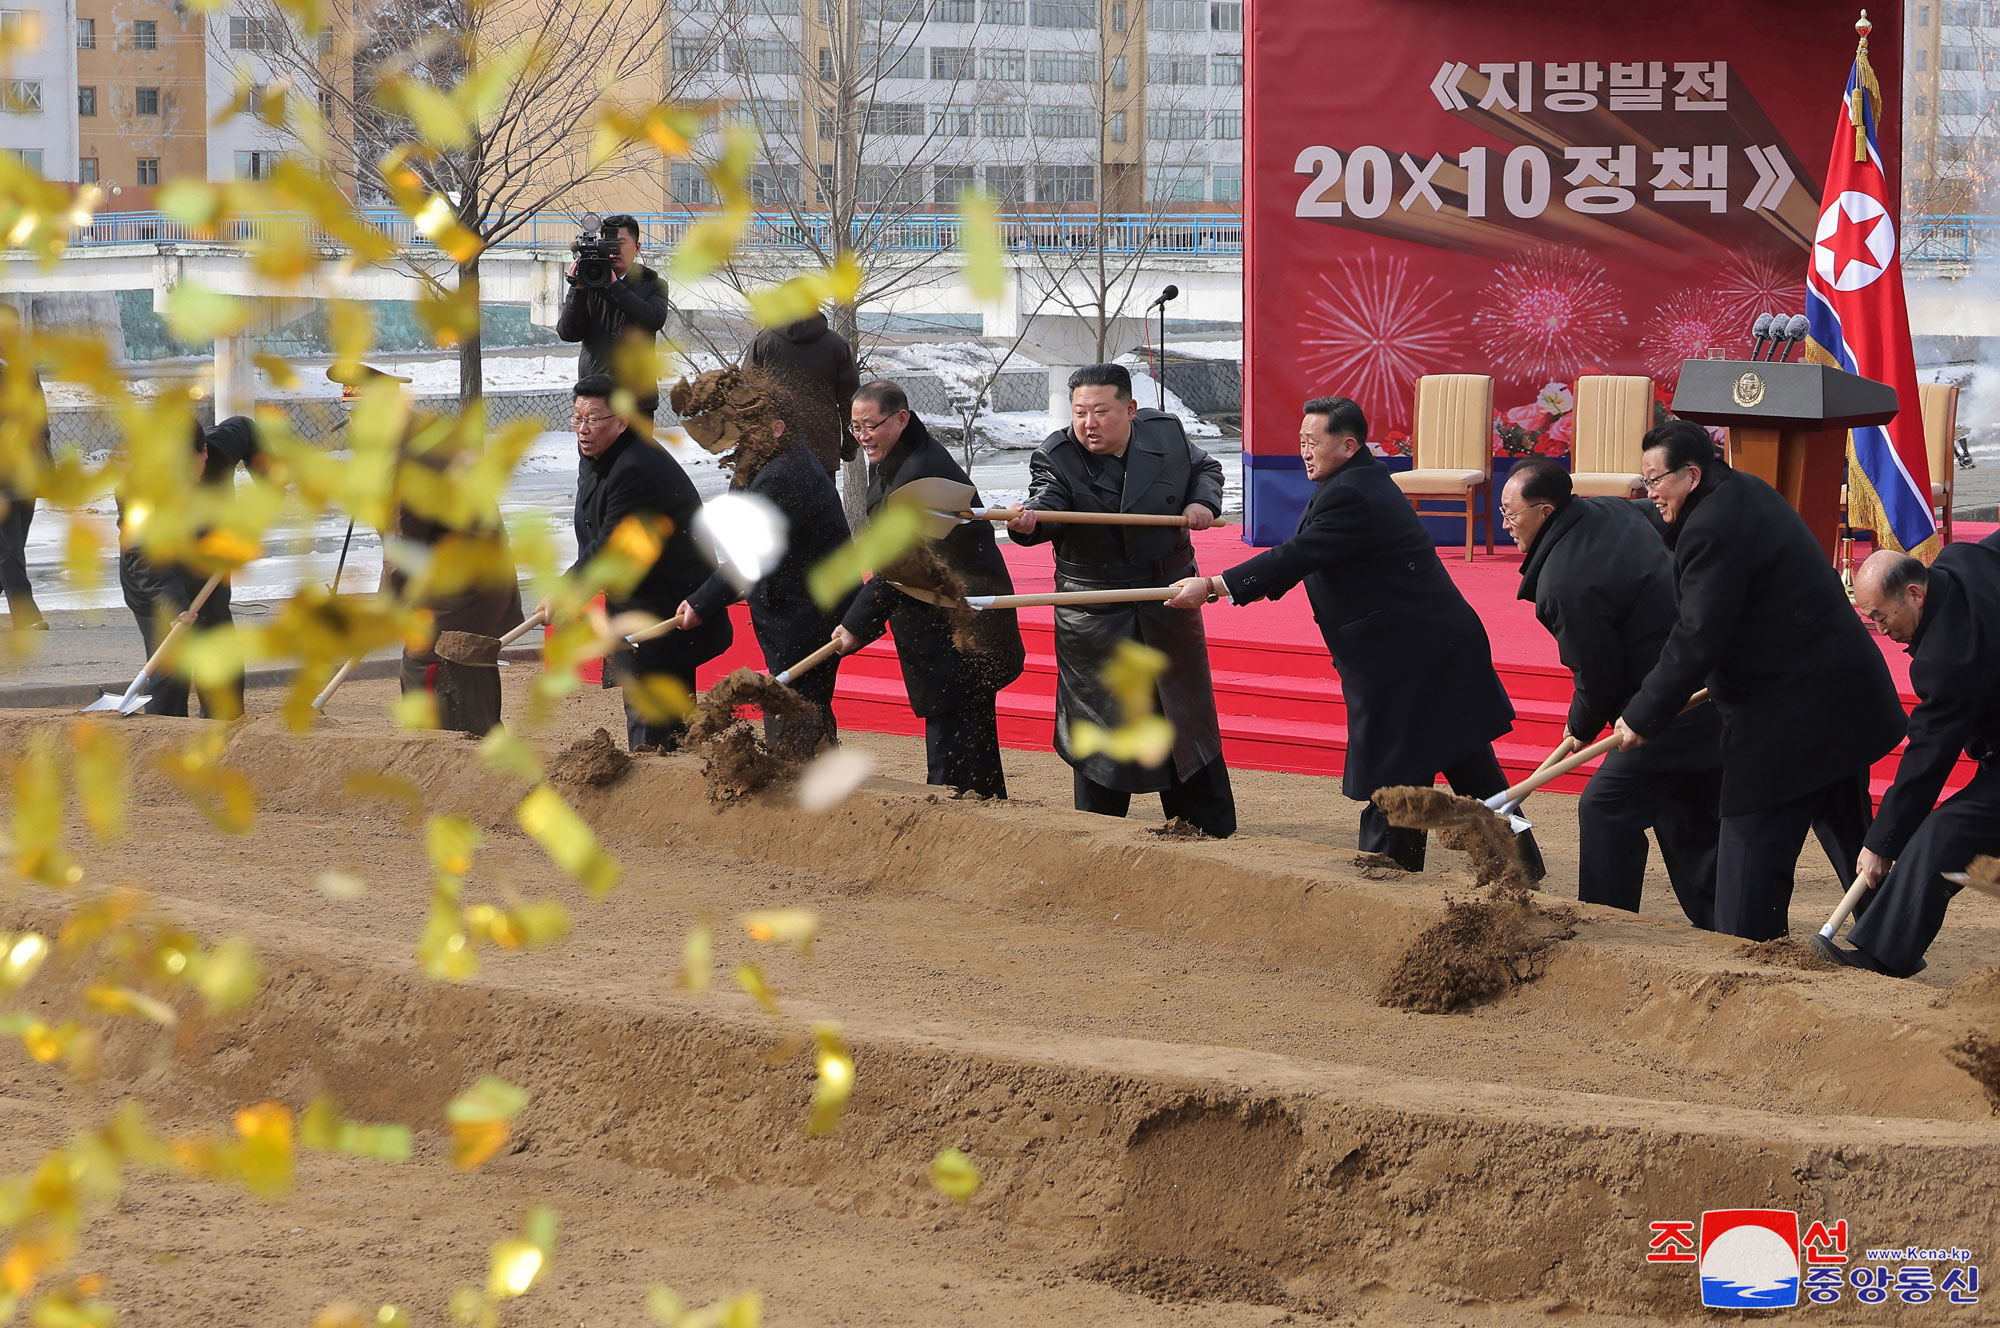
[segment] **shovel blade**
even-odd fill
[[[102,712],[115,712],[123,716],[128,716],[144,709],[152,699],[149,694],[138,694],[127,697],[105,693],[95,702],[85,707],[83,713]]]
[[[1525,817],[1516,812],[1508,815],[1508,822],[1511,832],[1517,836],[1532,829],[1532,823]]]

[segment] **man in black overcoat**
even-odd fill
[[[611,615],[635,609],[666,620],[713,571],[694,538],[693,522],[702,504],[698,492],[679,464],[663,448],[631,431],[611,409],[612,379],[599,373],[576,383],[573,420],[578,440],[579,468],[573,520],[578,551],[572,574],[584,567],[602,548],[626,517],[663,518],[672,525],[658,558],[633,589],[620,598],[606,600]],[[729,617],[725,613],[694,628],[670,632],[613,655],[605,672],[606,683],[659,674],[668,675],[692,694],[697,666],[725,652],[733,638]],[[628,696],[625,704],[629,747],[677,748],[686,721],[652,724],[634,708]]]
[[[928,783],[993,798],[1007,796],[997,731],[996,694],[1022,673],[1025,655],[1015,610],[990,610],[974,615],[961,642],[946,610],[903,593],[879,574],[862,587],[839,627],[843,652],[852,653],[892,628],[912,712],[925,720]],[[968,484],[967,474],[910,408],[905,391],[895,382],[877,381],[861,386],[851,404],[851,428],[870,465],[866,500],[871,517],[897,489],[918,479],[937,478]],[[968,520],[933,545],[934,552],[967,594],[1011,594],[1014,587],[989,522]]]
[[[1572,674],[1574,690],[1565,728],[1577,747],[1589,744],[1618,715],[1656,661],[1678,617],[1670,556],[1647,507],[1622,497],[1575,497],[1567,469],[1550,458],[1532,457],[1514,464],[1501,494],[1501,516],[1525,554],[1518,598],[1532,602],[1537,618],[1556,640],[1560,657]],[[1676,718],[1660,738],[1631,752],[1612,751],[1593,773],[1577,805],[1580,849],[1579,900],[1636,911],[1640,907],[1648,849],[1645,830],[1653,828],[1674,892],[1694,926],[1712,931],[1721,772],[1720,721],[1713,707],[1703,705]]]
[[[1303,581],[1346,700],[1348,738],[1342,792],[1364,803],[1379,787],[1431,784],[1440,772],[1460,795],[1484,798],[1508,786],[1490,744],[1510,729],[1514,712],[1495,670],[1485,629],[1447,574],[1425,527],[1365,442],[1368,425],[1359,406],[1347,398],[1308,400],[1300,428],[1301,453],[1314,488],[1293,537],[1218,576],[1188,578],[1171,605],[1193,609],[1214,593],[1236,604],[1279,598]],[[1423,831],[1394,828],[1370,802],[1361,811],[1359,845],[1416,872],[1424,866],[1427,836]],[[1531,832],[1517,838],[1525,867],[1537,880],[1546,872]]]
[[[708,374],[696,393],[676,384],[672,403],[691,434],[711,451],[727,448],[720,463],[731,472],[731,488],[765,499],[785,517],[785,548],[775,567],[750,587],[747,596],[754,633],[770,671],[779,673],[828,643],[852,594],[823,610],[807,590],[807,573],[838,550],[849,537],[843,506],[834,484],[800,435],[789,429],[795,398],[774,379],[728,367]],[[837,654],[794,679],[788,685],[816,707],[813,718],[792,721],[766,716],[766,741],[772,750],[800,760],[811,755],[824,742],[837,742],[838,730],[832,706],[840,660]],[[746,596],[719,570],[687,596],[677,611],[689,628],[724,618],[731,603]],[[693,397],[726,403],[710,414],[733,415],[737,428],[718,431],[683,406],[684,399]]]
[[[1158,792],[1167,817],[1184,819],[1212,837],[1226,837],[1236,829],[1235,805],[1222,755],[1205,635],[1199,615],[1176,612],[1159,603],[1058,606],[1054,613],[1058,672],[1055,748],[1073,768],[1076,809],[1123,817],[1134,793]],[[1069,377],[1073,423],[1050,435],[1030,459],[1030,490],[1022,515],[1007,523],[1015,544],[1054,543],[1056,590],[1074,591],[1165,586],[1197,570],[1189,530],[1206,529],[1222,511],[1224,480],[1219,462],[1189,442],[1176,416],[1136,406],[1128,370],[1114,363],[1081,367]],[[1175,729],[1169,760],[1154,768],[1074,751],[1073,726],[1086,721],[1110,730],[1125,721],[1100,675],[1119,641],[1135,640],[1166,654],[1169,663],[1157,682],[1159,708]],[[1186,515],[1187,528],[1037,523],[1036,511],[1085,511]]]
[[[1962,871],[1976,855],[2000,855],[2000,533],[1979,542],[1947,545],[1929,568],[1905,554],[1881,550],[1864,562],[1856,579],[1856,605],[1885,635],[1906,646],[1911,658],[1910,677],[1920,702],[1910,716],[1908,745],[1868,833],[1859,863],[1859,876],[1870,885],[1845,950],[1815,934],[1813,948],[1850,964],[1897,976],[1909,976],[1925,967],[1924,953],[1942,926],[1947,906],[1960,887],[1942,879],[1944,871]],[[1939,805],[1937,799],[1961,751],[1978,762],[1972,781]]]
[[[1856,615],[1820,544],[1794,509],[1767,483],[1721,462],[1704,427],[1674,419],[1645,435],[1642,475],[1669,531],[1679,602],[1677,621],[1659,658],[1616,723],[1622,749],[1630,751],[1665,734],[1692,694],[1705,685],[1721,717],[1723,762],[1717,866],[1716,930],[1749,940],[1785,936],[1796,863],[1809,827],[1816,832],[1841,880],[1851,880],[1870,818],[1869,767],[1902,739],[1906,718],[1881,653]]]

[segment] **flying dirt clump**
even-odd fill
[[[879,574],[891,583],[931,591],[952,603],[941,607],[953,628],[953,648],[969,653],[983,651],[987,647],[974,630],[981,614],[965,601],[971,590],[930,544],[920,544],[881,570]]]
[[[1447,900],[1444,917],[1416,937],[1376,993],[1380,1005],[1429,1013],[1447,1013],[1494,998],[1541,975],[1550,949],[1575,935],[1576,919],[1572,910],[1538,905],[1507,822],[1478,802],[1437,788],[1393,787],[1378,790],[1373,799],[1393,826],[1440,830],[1440,844],[1468,853],[1483,897]]]
[[[617,746],[606,729],[600,726],[592,734],[569,745],[549,763],[548,772],[550,781],[559,785],[601,787],[615,783],[629,771],[633,763],[631,756]]]
[[[729,802],[796,777],[811,752],[775,752],[766,742],[762,728],[740,714],[745,707],[760,708],[767,719],[798,722],[814,717],[814,704],[769,676],[747,668],[739,668],[716,683],[696,701],[694,718],[686,734],[687,745],[704,756],[704,775],[712,801]]]
[[[1180,817],[1173,817],[1157,827],[1151,829],[1147,832],[1169,840],[1200,840],[1208,837],[1201,828]]]

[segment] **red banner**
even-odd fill
[[[1300,403],[1317,395],[1353,396],[1366,410],[1376,446],[1392,455],[1407,449],[1415,380],[1427,372],[1475,372],[1495,377],[1495,456],[1568,453],[1575,377],[1587,372],[1646,373],[1669,399],[1682,361],[1718,349],[1746,357],[1751,323],[1762,312],[1803,313],[1806,260],[1818,222],[1827,92],[1853,60],[1855,7],[1812,3],[1717,2],[1694,10],[1541,0],[1501,7],[1485,0],[1342,0],[1337,4],[1249,5],[1246,153],[1251,184],[1246,231],[1246,540],[1268,544],[1289,535],[1308,489],[1295,447]],[[1885,6],[1872,38],[1885,104],[1900,107],[1901,6]],[[1894,117],[1880,146],[1891,184],[1900,177]]]

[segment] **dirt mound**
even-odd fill
[[[1811,971],[1834,970],[1840,968],[1840,964],[1821,955],[1809,946],[1790,937],[1780,937],[1748,944],[1737,950],[1741,957],[1776,966]]]
[[[1151,829],[1148,833],[1170,840],[1201,840],[1209,837],[1200,828],[1180,817],[1173,817],[1160,826]]]
[[[1995,1114],[2000,1114],[2000,1041],[1974,1030],[1946,1049],[1947,1059],[1971,1076],[1982,1088],[1993,1105]]]
[[[1222,1300],[1268,1305],[1284,1304],[1288,1298],[1283,1284],[1271,1271],[1245,1263],[1212,1263],[1170,1255],[1133,1258],[1105,1254],[1077,1268],[1077,1275],[1168,1303]]]
[[[600,787],[611,785],[627,774],[633,763],[632,757],[614,742],[606,728],[598,727],[590,736],[573,742],[548,764],[549,781],[560,785]]]
[[[687,733],[686,745],[705,756],[704,774],[712,801],[729,802],[797,777],[808,754],[776,752],[766,743],[761,726],[742,716],[744,708],[760,709],[767,719],[802,721],[815,715],[812,703],[767,675],[743,667],[722,678],[697,700],[694,717]]]

